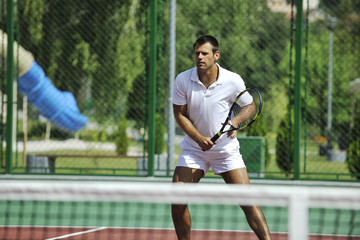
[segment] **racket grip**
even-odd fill
[[[221,135],[218,134],[214,135],[211,139],[211,140],[214,144],[215,142],[220,136]],[[204,149],[201,150],[206,151]]]
[[[220,136],[221,135],[218,134],[214,135],[211,139],[211,140],[214,144],[216,141]]]

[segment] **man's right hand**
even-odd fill
[[[204,151],[206,151],[212,148],[212,147],[216,144],[211,141],[211,138],[202,136],[195,142],[197,142],[200,148]]]

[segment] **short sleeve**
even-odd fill
[[[252,103],[253,102],[253,98],[250,93],[246,91],[245,93],[241,95],[242,96],[238,99],[237,103],[242,107],[246,106]]]
[[[184,80],[182,76],[180,75],[178,75],[175,80],[174,84],[172,102],[176,105],[185,105],[187,104],[186,97],[186,90]]]

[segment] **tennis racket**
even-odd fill
[[[210,139],[214,144],[218,138],[224,133],[236,130],[243,130],[253,124],[259,116],[261,112],[263,103],[261,95],[258,89],[254,88],[248,88],[243,91],[237,96],[232,105],[230,109],[227,117],[223,124],[223,125],[219,132]],[[244,106],[244,103],[249,102],[249,98],[251,100],[252,96],[253,102]]]

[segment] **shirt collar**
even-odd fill
[[[218,63],[215,64],[218,66],[219,72],[218,77],[215,83],[213,84],[218,85],[222,84],[223,81],[222,76],[223,69],[222,68]],[[200,82],[201,84],[201,82],[198,75],[197,71],[197,67],[194,67],[191,74],[191,80],[196,82]]]

